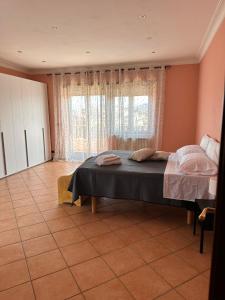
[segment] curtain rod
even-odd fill
[[[51,73],[45,74],[49,76],[54,75],[63,75],[61,74],[68,75],[77,74],[81,74],[82,72],[63,72],[65,73],[61,72],[63,73]],[[156,69],[160,69],[163,67],[161,66],[155,66],[153,67],[142,67],[138,68],[139,69],[142,70],[146,70],[152,68]],[[87,71],[89,70],[83,72],[85,72],[91,73],[96,72],[100,72],[99,70],[93,71],[94,70]],[[118,69],[119,68],[113,70],[115,71],[119,71],[119,70],[123,71],[125,70],[124,68]],[[136,68],[135,67],[131,68],[126,69],[128,70],[130,71],[133,70],[138,69]],[[166,64],[165,69],[169,69],[171,66],[172,65],[167,65]],[[106,69],[102,71],[106,72],[110,72],[112,70],[108,69]]]

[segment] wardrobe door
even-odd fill
[[[35,140],[33,137],[34,136],[33,121],[33,111],[32,96],[31,81],[27,80],[23,80],[22,85],[22,104],[23,118],[24,136],[26,152],[27,167],[34,165],[36,149],[36,145]]]
[[[1,136],[0,138],[0,178],[3,178],[5,176],[4,167],[3,150],[2,152]],[[0,131],[1,129],[1,123],[0,125]]]
[[[2,155],[1,162],[3,158],[3,164],[4,166],[3,171],[4,175],[8,175],[12,174],[16,172],[16,147],[14,139],[14,132],[12,108],[12,102],[10,92],[12,88],[12,84],[10,76],[4,74],[0,74],[0,108],[1,138],[1,149]]]
[[[3,138],[2,131],[3,130],[2,127],[3,122],[2,115],[2,106],[4,101],[3,92],[3,87],[2,76],[0,75],[0,108],[0,178],[4,177],[6,175],[5,172],[5,168],[4,163],[5,165],[4,158],[4,141],[1,139]]]
[[[10,78],[11,86],[11,94],[12,110],[14,137],[14,142],[16,146],[15,159],[16,157],[16,171],[20,171],[26,168],[27,167],[26,150],[26,140],[24,132],[23,118],[22,91],[22,85],[23,79],[16,77],[12,77]]]
[[[49,129],[48,116],[45,114],[48,113],[47,107],[47,97],[46,86],[42,83],[29,80],[23,80],[22,89],[24,121],[24,128],[26,136],[27,145],[27,149],[28,165],[33,166],[44,162],[44,161],[49,159],[50,146],[49,137]]]
[[[49,119],[48,98],[47,93],[47,88],[46,84],[41,84],[40,88],[41,98],[41,104],[42,122],[42,127],[43,141],[44,155],[45,161],[47,161],[51,159],[51,147],[50,138]]]
[[[3,150],[4,152],[2,143],[1,130],[1,119],[0,120],[0,178],[4,177],[5,176],[4,163],[4,159],[3,154],[4,156],[3,152]],[[0,86],[1,88],[1,84]],[[0,117],[1,118],[1,115]]]
[[[41,163],[45,161],[45,153],[43,141],[43,129],[42,131],[43,126],[43,122],[42,101],[42,84],[38,82],[32,82],[32,102],[34,110],[33,117],[34,122],[33,123],[33,131],[35,134],[36,149],[35,164],[37,164]]]

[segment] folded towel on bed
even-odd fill
[[[96,158],[95,163],[100,166],[105,165],[110,165],[121,164],[121,158],[118,156],[113,154],[109,154],[107,155],[101,155]]]

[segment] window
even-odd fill
[[[122,134],[123,137],[130,138],[135,138],[139,137],[143,138],[147,138],[151,137],[152,133],[151,126],[152,104],[148,96],[142,95],[144,96],[139,96],[127,97],[129,96],[121,97],[115,97],[114,123],[114,135],[118,135]]]
[[[164,68],[154,69],[146,67],[146,68],[119,69],[92,71],[84,71],[69,75],[61,76],[54,76],[54,87],[55,95],[54,100],[56,128],[55,143],[55,159],[82,160],[90,156],[110,149],[133,150],[151,146],[157,148],[161,146],[162,123],[164,99],[164,78],[165,72]]]
[[[90,155],[96,155],[100,151],[105,151],[107,147],[106,139],[103,138],[106,137],[106,111],[104,103],[105,103],[105,96],[94,95],[92,96],[75,96],[71,97],[70,106],[69,125],[70,123],[70,148],[73,149],[72,155],[69,159],[76,160],[82,160],[86,158]]]
[[[106,95],[94,95],[82,96],[71,96],[69,103],[69,133],[70,149],[72,149],[69,159],[74,160],[83,160],[91,155],[95,155],[108,149],[110,138],[114,136],[125,141],[128,139],[150,139],[154,133],[151,123],[152,115],[152,103],[147,95],[135,96],[129,96],[115,97],[112,99],[107,100]]]

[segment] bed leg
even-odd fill
[[[191,225],[193,221],[193,216],[194,218],[193,213],[193,211],[187,210],[187,224],[190,225]]]
[[[80,196],[79,198],[80,200],[80,206],[82,206],[84,202],[85,198],[84,200],[84,196]]]
[[[92,203],[92,213],[95,214],[96,212],[96,206],[97,198],[95,197],[91,197]]]

